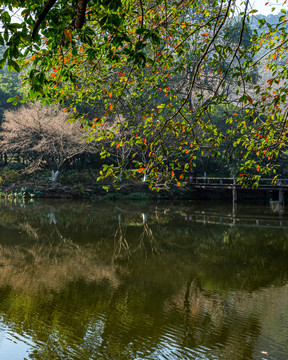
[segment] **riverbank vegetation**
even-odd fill
[[[3,94],[0,105],[1,125],[0,137],[1,155],[0,186],[25,183],[52,182],[64,185],[68,183],[95,186],[96,181],[107,189],[112,183],[119,187],[122,183],[147,181],[151,189],[167,188],[168,183],[179,188],[191,170],[198,175],[237,177],[239,182],[251,177],[256,183],[262,174],[270,177],[285,176],[288,170],[285,161],[287,154],[287,110],[285,104],[287,91],[286,20],[285,4],[266,17],[257,14],[248,1],[239,9],[232,1],[198,2],[105,1],[100,3],[91,3],[85,0],[78,0],[77,6],[60,0],[40,5],[16,0],[12,3],[3,1],[0,15],[3,31],[0,36],[1,56],[0,90]]]

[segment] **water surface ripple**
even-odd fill
[[[5,200],[0,205],[0,360],[7,360],[193,360],[288,360],[288,234],[288,217],[284,207],[237,205],[194,202],[173,203],[167,202],[147,203],[51,201],[29,202]]]

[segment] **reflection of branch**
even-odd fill
[[[152,230],[149,226],[147,222],[144,222],[143,229],[143,230],[139,238],[139,242],[137,247],[135,248],[133,252],[135,252],[141,249],[144,249],[146,256],[147,254],[147,248],[149,245],[152,254],[158,254],[160,251],[155,238],[153,234]],[[145,238],[147,239],[146,244],[145,242]]]
[[[125,236],[123,224],[121,222],[121,214],[119,214],[118,219],[119,224],[114,236],[114,244],[113,261],[120,258],[129,260],[132,254],[134,254],[141,250],[145,252],[146,258],[148,253],[155,254],[159,254],[160,250],[152,230],[148,225],[146,216],[143,212],[142,216],[143,218],[143,230],[140,235],[138,239],[138,243],[132,249]]]
[[[190,320],[191,312],[190,295],[190,291],[192,282],[192,278],[188,280],[186,289],[185,294],[184,302],[185,320],[184,325],[185,323],[185,340],[189,338],[190,332]]]
[[[30,224],[26,223],[20,223],[19,225],[19,229],[27,233],[28,236],[33,240],[39,240],[39,237],[37,231],[38,229],[33,228]]]
[[[114,236],[114,244],[113,261],[117,259],[121,256],[122,249],[124,249],[125,254],[128,258],[129,260],[130,256],[130,248],[128,243],[124,235],[123,228],[123,227],[119,220],[119,224]]]
[[[61,243],[75,247],[78,249],[80,249],[78,245],[77,245],[70,239],[63,236],[60,231],[57,225],[57,221],[53,211],[50,211],[48,215],[49,220],[49,224],[53,226],[53,231],[50,232],[50,237],[54,237],[52,236],[56,233],[58,239],[62,241],[56,246],[56,250],[58,251],[61,245]]]

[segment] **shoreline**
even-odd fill
[[[151,190],[148,183],[139,182],[129,183],[123,183],[117,188],[111,184],[107,184],[91,183],[87,184],[79,183],[71,185],[48,182],[40,185],[34,182],[24,182],[17,184],[12,184],[0,187],[0,198],[28,198],[65,199],[109,199],[114,200],[118,199],[137,200],[156,200],[160,199],[167,200],[209,200],[232,201],[232,192],[225,190],[207,190],[195,189],[187,183],[182,183],[181,187],[171,184],[165,189],[155,190]],[[268,192],[260,191],[256,191],[252,189],[239,189],[238,202],[267,203],[273,199]],[[109,191],[103,189],[103,186],[110,186]]]

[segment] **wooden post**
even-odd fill
[[[284,202],[284,195],[283,188],[281,188],[279,189],[278,202],[281,204],[285,203]]]
[[[233,202],[232,207],[232,217],[235,218],[237,214],[237,203],[235,202]]]

